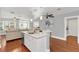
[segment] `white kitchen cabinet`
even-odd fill
[[[24,33],[24,45],[32,52],[46,52],[50,51],[49,43],[50,45],[49,41],[50,43],[49,34],[44,33],[38,34],[32,34]]]
[[[10,31],[6,33],[6,38],[7,42],[9,40],[17,39],[18,38],[22,38],[21,32],[17,31],[11,31],[10,33]]]

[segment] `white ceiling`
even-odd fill
[[[51,13],[55,15],[58,15],[67,13],[75,11],[78,11],[79,9],[79,7],[1,7],[1,10],[5,12],[6,11],[7,12],[11,12],[9,13],[14,12],[14,14],[18,14],[19,16],[23,15],[29,17],[33,17],[38,15],[38,16],[43,14],[44,15],[48,13],[50,14]]]
[[[32,18],[32,13],[29,9],[31,8],[19,7],[21,8],[17,7],[6,7],[4,8],[5,7],[1,8],[1,12],[5,14],[6,11],[8,13],[15,12],[13,13],[19,17],[23,16],[30,17],[31,16]]]
[[[45,8],[46,12],[51,13],[55,14],[53,15],[58,15],[67,13],[77,11],[79,10],[79,7],[48,7],[50,8]]]

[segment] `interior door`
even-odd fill
[[[69,35],[73,36],[77,36],[78,33],[76,32],[78,32],[77,27],[77,18],[71,18],[73,19],[68,19],[67,22],[67,33],[68,37]]]

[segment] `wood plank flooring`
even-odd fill
[[[74,45],[76,46],[72,45],[69,45],[67,42],[67,41],[62,40],[54,38],[53,37],[50,41],[50,52],[79,52],[79,44]],[[0,48],[0,52],[30,52],[29,49],[22,44],[21,39],[17,39],[15,40],[9,41],[7,42],[6,47],[2,48]],[[72,40],[72,42],[73,42],[73,41]],[[70,43],[71,43],[71,42],[70,41]]]
[[[15,39],[17,40],[8,41],[6,45],[6,47],[0,49],[1,52],[31,52],[27,49],[29,48],[27,48],[22,44],[21,39]]]
[[[61,39],[52,38],[51,45],[53,47],[50,47],[52,52],[79,52],[79,43],[78,45],[75,41],[74,45],[70,43],[72,42],[72,43],[74,42],[70,40],[71,42],[68,44],[68,41],[60,40]]]

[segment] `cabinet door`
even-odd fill
[[[24,34],[24,44],[29,50],[35,52],[33,51],[37,51],[37,44],[35,43],[37,43],[35,38],[32,37],[28,35]]]
[[[37,50],[38,43],[37,45],[37,40],[39,40],[33,37],[29,37],[30,43],[30,47],[31,51],[35,52],[36,51],[40,52]]]
[[[26,39],[24,39],[28,42],[26,43],[25,43],[28,49],[34,52],[35,51],[36,51],[37,46],[36,48],[37,43],[36,45],[36,39],[28,35],[26,35]]]
[[[24,44],[29,50],[30,48],[30,41],[28,35],[24,34]]]
[[[47,41],[47,37],[45,36],[41,38],[40,37],[37,41],[37,46],[38,44],[37,49],[39,52],[45,52],[47,48],[48,44],[47,46],[48,43],[45,41]]]

